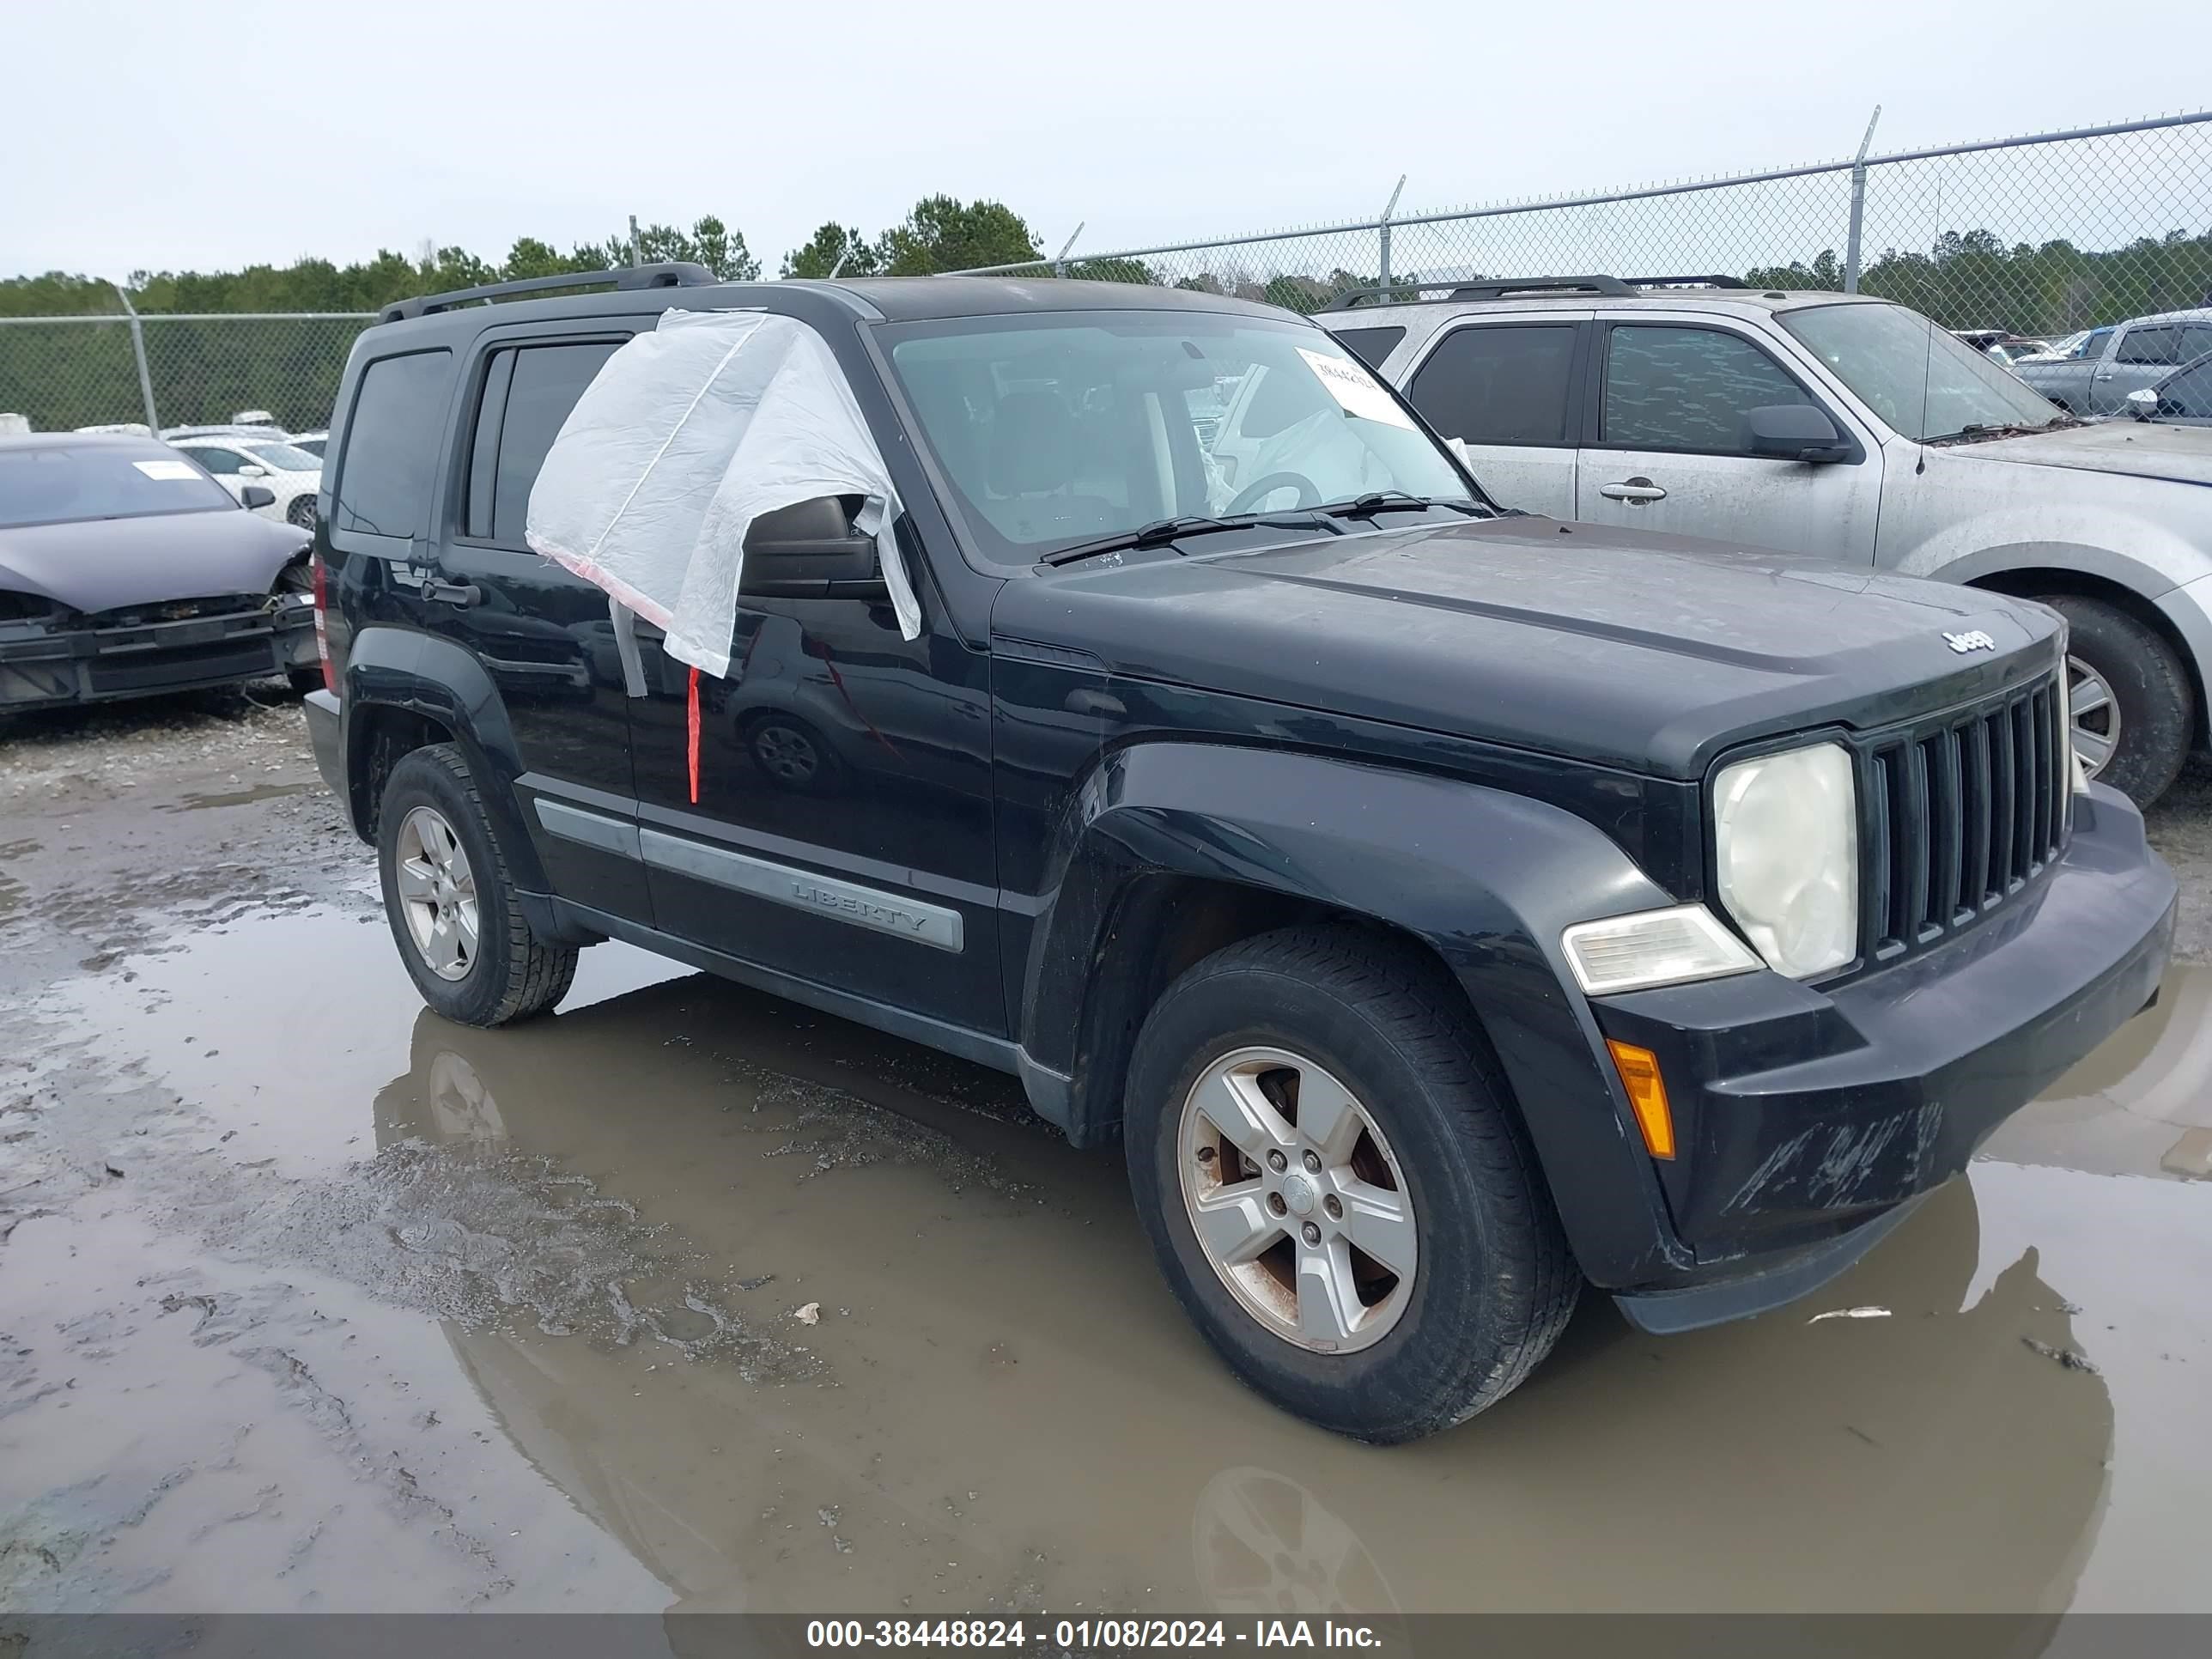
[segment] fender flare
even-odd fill
[[[1566,924],[1677,902],[1595,825],[1556,806],[1462,781],[1277,750],[1162,740],[1123,748],[1106,757],[1071,796],[1046,852],[1044,890],[1019,989],[1019,1028],[1024,1059],[1071,1079],[1066,1128],[1079,1145],[1097,1141],[1118,1124],[1122,1102],[1087,1077],[1123,1076],[1125,1056],[1094,1052],[1122,1033],[1102,1029],[1100,1005],[1111,1006],[1128,896],[1152,875],[1182,875],[1243,886],[1382,923],[1425,944],[1457,980],[1510,1084],[1578,1261],[1599,1283],[1631,1284],[1684,1261],[1662,1194],[1587,1001],[1574,985],[1558,943]]]
[[[529,894],[550,891],[534,842],[516,809],[513,785],[524,769],[503,700],[486,669],[471,652],[454,642],[412,628],[372,624],[354,635],[343,678],[341,748],[349,786],[348,810],[356,832],[373,842],[375,826],[365,822],[368,736],[373,723],[360,717],[372,709],[393,708],[428,719],[451,731],[481,783],[479,793],[516,885]]]

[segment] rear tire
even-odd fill
[[[1405,1442],[1463,1421],[1508,1394],[1547,1354],[1568,1322],[1582,1285],[1522,1123],[1455,987],[1414,951],[1349,927],[1290,929],[1231,945],[1192,967],[1165,992],[1147,1017],[1133,1052],[1123,1139],[1135,1203],[1176,1298],[1231,1369],[1270,1401],[1319,1425],[1375,1443]],[[1257,1137],[1258,1157],[1247,1159],[1210,1121],[1257,1091],[1277,1109],[1267,1133],[1288,1127],[1284,1172],[1267,1180],[1275,1143]],[[1366,1161],[1347,1182],[1321,1139],[1301,1140],[1300,1120],[1322,1138],[1345,1098],[1374,1133],[1358,1142]],[[1356,1307],[1327,1290],[1331,1261],[1348,1261]],[[1401,1207],[1413,1249],[1395,1231],[1368,1234],[1361,1224]],[[1226,1209],[1252,1218],[1249,1239],[1225,1243],[1219,1218]],[[1402,1276],[1359,1246],[1364,1237],[1409,1262]],[[1330,1325],[1332,1305],[1350,1307],[1353,1318]],[[1281,1237],[1259,1249],[1271,1224]],[[1309,1293],[1322,1312],[1309,1321]]]
[[[2039,598],[2066,617],[2069,630],[2069,672],[2075,688],[2077,747],[2086,751],[2108,733],[2112,751],[2092,772],[2096,780],[2121,790],[2142,806],[2148,807],[2173,783],[2186,759],[2195,721],[2195,697],[2187,672],[2168,642],[2158,632],[2114,605],[2092,599],[2060,593]],[[2118,727],[2097,726],[2100,711],[2077,706],[2083,692],[2094,687],[2108,692]]]
[[[378,860],[386,915],[403,962],[429,1007],[451,1021],[489,1028],[531,1017],[554,1006],[572,984],[579,952],[575,947],[543,943],[530,932],[468,763],[456,745],[441,744],[413,750],[392,767],[378,814]]]
[[[304,696],[310,692],[325,689],[325,682],[323,670],[319,664],[313,666],[294,666],[286,671],[288,681],[294,693]]]

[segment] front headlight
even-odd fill
[[[1781,974],[1803,979],[1850,963],[1858,953],[1858,855],[1855,787],[1850,756],[1837,744],[1823,744],[1739,762],[1723,769],[1714,783],[1718,899],[1769,964]]]

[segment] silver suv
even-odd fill
[[[1320,319],[1455,443],[1492,497],[1533,514],[1675,532],[1975,585],[2049,604],[2069,620],[2075,741],[2087,769],[2146,804],[2163,793],[2206,734],[2204,696],[2212,652],[2212,430],[2124,422],[2084,425],[1917,312],[1863,295],[1753,290],[1717,276],[1627,282],[1593,276],[1346,295]],[[1264,456],[1265,401],[1248,385],[1229,400],[1213,447],[1224,471]],[[1806,616],[1808,642],[1822,624]]]

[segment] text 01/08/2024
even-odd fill
[[[1125,1618],[1039,1620],[1003,1619],[873,1620],[813,1620],[806,1625],[807,1644],[818,1649],[947,1648],[1037,1650],[1074,1654],[1105,1654],[1146,1650],[1247,1646],[1262,1649],[1320,1648],[1372,1650],[1381,1645],[1380,1636],[1368,1625],[1330,1620],[1273,1619],[1242,1621]]]

